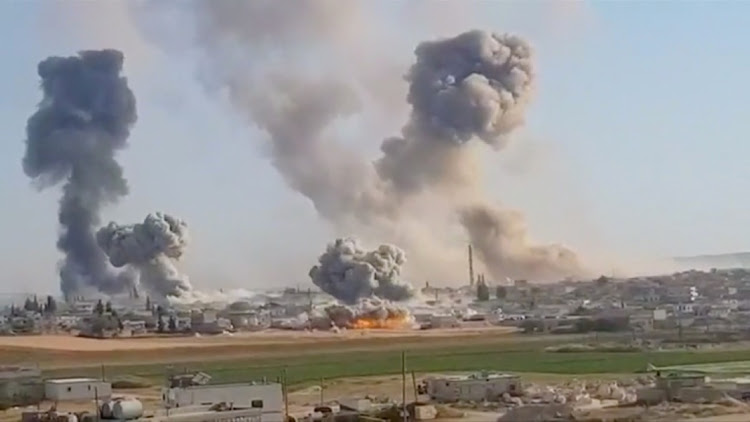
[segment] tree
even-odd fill
[[[25,301],[24,306],[24,310],[27,311],[31,312],[35,310],[33,300],[32,302],[31,298],[27,298]]]
[[[496,298],[501,299],[505,299],[507,296],[507,288],[504,286],[498,285],[496,288]]]
[[[94,311],[95,314],[99,315],[103,315],[104,311],[105,310],[104,305],[100,299],[95,306]]]
[[[55,299],[51,296],[47,296],[46,300],[45,313],[50,314],[55,314],[57,311],[57,304]]]
[[[152,311],[152,306],[151,302],[150,297],[147,296],[146,299],[146,305],[145,303],[146,310],[151,311]]]
[[[477,301],[488,301],[490,298],[489,289],[487,285],[487,284],[482,281],[480,281],[477,285]]]
[[[164,310],[161,305],[160,305],[156,307],[157,327],[157,331],[161,333],[165,331],[164,316]]]
[[[112,313],[112,305],[110,301],[108,301],[106,302],[105,311],[108,313]]]
[[[170,316],[168,322],[168,328],[170,332],[176,332],[177,330],[177,323],[175,318],[173,317],[175,316]]]
[[[600,287],[602,287],[608,284],[610,280],[609,279],[609,278],[603,275],[600,276],[600,277],[595,280],[596,285]]]

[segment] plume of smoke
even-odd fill
[[[63,183],[63,195],[60,201],[59,222],[62,227],[57,246],[65,255],[60,268],[61,290],[67,298],[92,288],[105,293],[121,292],[132,287],[127,273],[116,275],[110,272],[104,255],[97,245],[94,236],[94,229],[99,223],[99,214],[103,205],[115,202],[129,192],[121,167],[115,159],[116,152],[125,147],[130,129],[137,119],[135,98],[121,72],[124,60],[123,54],[116,50],[84,51],[73,57],[50,57],[40,62],[38,68],[43,95],[37,111],[28,120],[26,130],[26,151],[23,160],[23,171],[42,188]]]
[[[447,183],[466,184],[465,170],[466,152],[457,147],[477,137],[495,148],[504,146],[508,134],[523,123],[524,111],[533,91],[534,79],[530,46],[523,40],[515,36],[494,34],[483,31],[473,30],[448,39],[423,42],[415,50],[416,59],[407,76],[409,87],[407,99],[412,108],[410,118],[403,130],[402,137],[385,139],[382,146],[383,157],[376,163],[380,176],[391,181],[399,192],[409,192],[421,189],[426,185]]]
[[[459,205],[460,221],[481,259],[496,278],[519,277],[537,279],[552,279],[582,274],[582,266],[573,250],[556,245],[534,245],[529,241],[523,217],[517,212],[490,207],[473,170],[472,151],[463,144],[478,138],[496,150],[505,146],[509,134],[523,124],[525,110],[534,91],[535,82],[531,47],[523,40],[513,35],[500,35],[474,30],[450,38],[422,43],[415,50],[416,59],[407,76],[409,91],[407,99],[412,107],[411,116],[403,130],[403,137],[386,139],[382,145],[383,157],[376,162],[379,175],[390,182],[399,195],[410,194],[432,187],[458,187],[466,199],[479,204],[467,208]]]
[[[399,301],[411,298],[414,294],[413,288],[400,280],[401,269],[406,260],[405,252],[393,245],[380,245],[377,249],[370,251],[364,250],[354,238],[340,238],[329,244],[325,252],[319,257],[319,265],[313,266],[309,273],[313,283],[325,292],[345,303],[352,304],[363,298],[377,297],[390,300]]]
[[[358,112],[360,103],[354,92],[347,86],[331,79],[308,81],[286,74],[273,74],[264,83],[266,89],[252,89],[244,80],[232,78],[229,82],[229,94],[232,101],[238,108],[249,111],[253,122],[270,135],[271,143],[272,161],[289,186],[310,199],[318,212],[327,219],[340,221],[350,219],[365,221],[393,214],[392,202],[388,201],[375,173],[365,160],[330,137],[326,137],[326,131],[339,118]]]
[[[326,315],[334,326],[342,328],[352,328],[358,320],[364,320],[371,321],[375,327],[381,327],[386,326],[388,321],[397,321],[401,324],[406,324],[411,322],[412,318],[411,314],[407,308],[394,305],[393,303],[375,298],[366,298],[361,300],[354,305],[347,306],[338,304],[329,306],[325,308]]]
[[[574,251],[560,245],[533,245],[529,242],[523,217],[519,212],[497,208],[484,204],[476,204],[461,210],[461,221],[481,259],[485,264],[494,278],[501,280],[507,278],[515,279],[526,278],[537,280],[557,281],[564,277],[584,275],[583,267]]]
[[[185,222],[175,217],[157,212],[147,216],[141,224],[121,225],[111,222],[96,233],[97,243],[109,258],[111,264],[116,267],[132,266],[140,270],[140,284],[156,299],[166,299],[170,297],[180,297],[192,292],[192,287],[185,276],[180,274],[173,262],[181,258],[188,244],[188,230]]]
[[[474,30],[449,38],[423,42],[415,50],[416,60],[406,76],[410,114],[399,135],[381,142],[381,155],[373,163],[346,148],[328,133],[338,119],[360,111],[361,103],[355,94],[365,92],[380,99],[386,91],[392,100],[392,88],[402,82],[396,78],[384,85],[382,75],[376,78],[362,66],[348,63],[372,63],[393,50],[371,32],[364,16],[371,17],[362,2],[302,1],[293,3],[264,0],[256,2],[196,2],[191,10],[196,20],[196,42],[208,65],[208,89],[225,88],[234,107],[270,136],[273,163],[288,185],[310,199],[321,216],[347,230],[374,233],[381,238],[397,233],[421,233],[413,227],[429,225],[414,210],[415,202],[432,202],[424,197],[449,192],[449,198],[433,204],[453,211],[462,209],[464,201],[485,203],[489,200],[482,188],[476,150],[484,145],[470,140],[477,139],[495,150],[504,147],[511,133],[523,124],[525,111],[535,89],[535,79],[531,47],[519,37]],[[511,229],[504,238],[504,250],[512,246],[515,253],[498,255],[498,248],[484,251],[477,245],[479,255],[492,268],[513,259],[537,254],[524,233]],[[530,261],[512,262],[517,269],[529,269],[528,277],[560,268],[554,260],[532,259],[541,268],[532,270]],[[445,255],[431,257],[432,267],[443,265],[449,260]],[[325,78],[310,77],[319,67],[328,65]],[[446,236],[430,231],[430,243],[441,243]],[[421,239],[398,240],[409,247],[419,247]],[[462,225],[469,235],[478,228]]]

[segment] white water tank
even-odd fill
[[[78,422],[78,418],[75,414],[71,413],[70,413],[63,416],[67,421],[68,422]]]
[[[139,418],[143,415],[144,412],[142,403],[138,400],[134,399],[129,399],[118,401],[112,406],[112,415],[115,420],[131,420]]]
[[[116,401],[106,401],[101,404],[100,412],[101,418],[106,419],[112,419],[113,417],[113,406]]]

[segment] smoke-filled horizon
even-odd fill
[[[310,270],[309,275],[313,283],[326,293],[347,304],[354,304],[363,299],[369,299],[374,297],[394,301],[401,301],[414,297],[414,290],[412,286],[401,279],[402,268],[406,261],[406,253],[395,245],[384,244],[373,250],[365,250],[355,238],[339,238],[327,246],[326,251],[318,258],[318,265],[313,266]]]
[[[495,278],[511,274],[530,279],[542,274],[550,280],[579,275],[585,272],[574,252],[561,246],[532,244],[521,216],[505,218],[510,213],[495,202],[483,188],[482,174],[477,155],[482,149],[501,150],[524,121],[526,109],[536,86],[532,48],[520,37],[472,29],[452,37],[421,42],[414,48],[415,61],[402,78],[395,77],[389,82],[373,79],[371,73],[352,63],[362,56],[382,52],[374,62],[391,63],[387,46],[378,45],[370,26],[348,25],[364,15],[361,2],[352,2],[338,9],[333,1],[303,1],[292,3],[269,1],[248,3],[205,2],[191,3],[196,25],[193,38],[201,57],[202,82],[209,91],[226,93],[234,110],[268,135],[271,161],[288,186],[309,199],[321,217],[340,230],[381,239],[396,239],[416,258],[420,268],[409,268],[424,277],[463,273],[445,270],[462,255],[465,244],[457,244],[450,228],[461,228],[465,239],[476,244],[478,256]],[[380,104],[404,81],[409,85],[404,103],[410,111],[399,135],[371,140],[381,145],[381,154],[368,158],[337,135],[336,129],[341,120],[366,112],[365,98]],[[467,208],[482,208],[495,219],[465,218]],[[497,234],[479,241],[476,234],[492,230]],[[308,12],[303,23],[297,18],[300,6]],[[433,230],[435,223],[447,226],[445,230]],[[248,19],[261,25],[247,25]],[[560,263],[562,254],[567,264]]]
[[[140,285],[153,299],[164,301],[171,297],[180,297],[190,293],[193,289],[186,276],[178,271],[174,262],[182,257],[189,242],[188,227],[183,220],[164,213],[157,212],[147,215],[142,223],[123,225],[112,222],[98,230],[96,234],[97,243],[109,258],[110,262],[114,267],[119,268],[129,265],[138,270]]]
[[[91,290],[111,294],[126,291],[133,285],[128,273],[115,274],[109,269],[106,258],[95,242],[94,230],[100,221],[100,213],[103,206],[117,201],[128,194],[128,186],[116,157],[116,152],[126,147],[130,130],[137,119],[135,98],[122,72],[124,56],[119,50],[87,50],[70,57],[50,57],[40,62],[37,69],[41,82],[43,97],[36,112],[28,119],[26,130],[26,150],[23,160],[23,171],[42,190],[62,183],[63,196],[60,200],[58,217],[61,228],[56,247],[65,254],[60,266],[60,287],[66,298]]]

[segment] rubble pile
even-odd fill
[[[600,407],[610,405],[632,404],[636,402],[636,389],[644,385],[651,385],[652,381],[648,378],[644,377],[635,380],[617,381],[606,382],[573,380],[559,384],[551,384],[541,385],[530,383],[526,385],[523,397],[519,397],[523,404],[569,404],[575,407]]]
[[[530,416],[526,412],[545,414],[551,409],[559,409],[564,408],[583,412],[626,405],[633,405],[637,402],[636,390],[644,386],[653,385],[653,378],[644,376],[638,378],[613,381],[583,380],[572,380],[555,384],[547,384],[525,383],[523,392],[517,396],[506,392],[495,401],[487,401],[477,402],[463,401],[455,403],[451,407],[462,409],[486,412],[513,412],[508,420]],[[528,410],[514,411],[521,408],[531,408]]]
[[[610,420],[633,422],[671,422],[677,420],[686,420],[698,418],[718,417],[728,415],[743,415],[750,411],[745,403],[732,403],[708,405],[671,403],[666,402],[655,406],[643,407],[638,406],[588,410],[584,411],[578,410],[573,412],[570,419],[579,422],[598,422]]]

